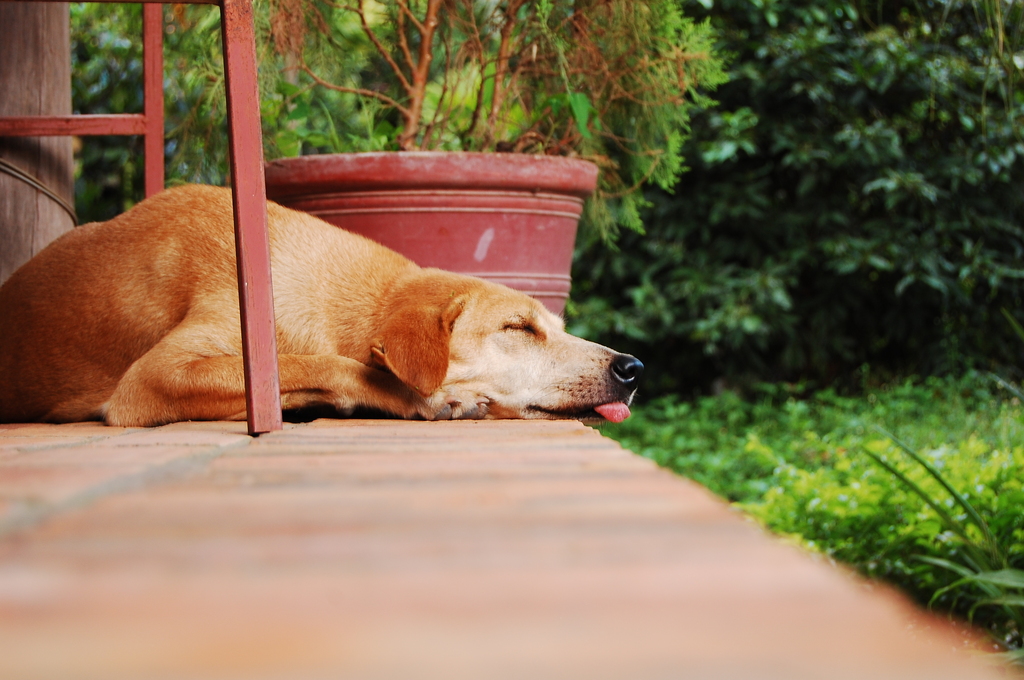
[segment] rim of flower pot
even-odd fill
[[[272,199],[294,197],[325,192],[409,189],[501,190],[568,194],[582,198],[588,197],[596,188],[598,168],[594,163],[577,158],[510,153],[420,151],[323,154],[277,159],[266,164],[267,196]]]

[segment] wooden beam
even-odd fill
[[[142,114],[91,114],[89,115],[0,117],[0,136],[19,137],[114,135],[141,135],[146,133],[146,116]]]

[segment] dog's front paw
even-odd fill
[[[433,413],[428,419],[434,421],[447,420],[451,420],[453,416],[453,410],[451,404],[445,404],[443,407]]]
[[[486,400],[462,400],[449,396],[448,397],[429,399],[428,403],[433,404],[430,415],[425,417],[429,420],[451,420],[482,419],[487,415],[488,407]]]
[[[487,416],[488,410],[488,401],[476,400],[465,402],[457,402],[453,407],[453,419],[483,419]]]

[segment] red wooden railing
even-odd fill
[[[187,4],[217,4],[221,7],[236,248],[249,434],[255,434],[281,429],[282,424],[266,205],[266,198],[253,19],[251,0],[189,0]],[[164,180],[162,6],[159,0],[144,0],[144,113],[138,114],[63,116],[0,117],[0,136],[137,135],[145,136],[145,188],[147,197],[163,189]],[[90,0],[101,2],[116,2],[124,0]]]

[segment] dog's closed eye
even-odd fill
[[[507,322],[502,328],[503,331],[523,332],[532,336],[538,336],[539,333],[536,327],[531,323],[522,319],[518,319]]]

